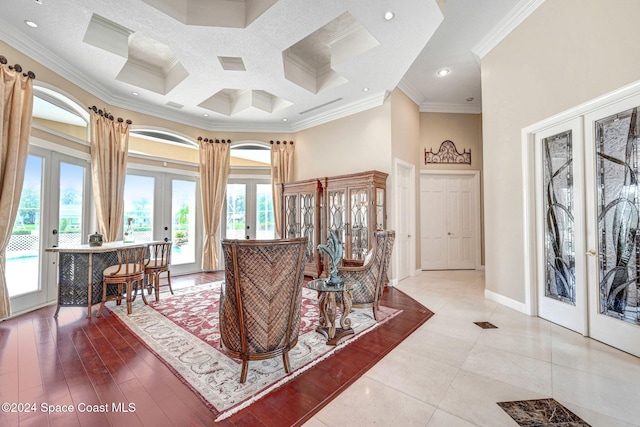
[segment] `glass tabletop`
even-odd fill
[[[306,283],[306,287],[310,289],[322,292],[346,292],[355,290],[361,287],[361,283],[357,281],[349,279],[345,279],[344,282],[338,285],[332,285],[327,283],[329,279],[322,278],[318,278],[310,281]]]

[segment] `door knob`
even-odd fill
[[[446,234],[451,235],[454,233],[449,232]]]
[[[594,250],[590,250],[586,252],[586,255],[595,257],[597,254],[598,253]]]

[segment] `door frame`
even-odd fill
[[[537,285],[538,281],[537,272],[537,250],[536,243],[539,230],[536,225],[535,135],[548,129],[585,116],[611,104],[620,102],[638,95],[640,91],[640,80],[581,104],[575,107],[521,129],[523,216],[523,234],[522,245],[524,257],[523,269],[524,275],[524,303],[501,297],[499,301],[512,308],[532,316],[538,316]],[[584,144],[589,135],[588,122],[583,122],[584,129],[582,133],[584,138],[580,143]],[[585,329],[589,331],[589,323]]]
[[[394,190],[393,218],[396,225],[395,229],[398,230],[398,223],[400,220],[400,211],[407,210],[412,213],[411,217],[414,217],[416,210],[416,184],[415,165],[397,158],[394,158],[393,178]],[[409,273],[407,277],[413,277],[416,273],[416,221],[409,222]],[[400,189],[400,170],[404,169],[409,173],[409,195],[408,206],[401,206]],[[400,258],[401,254],[399,250],[395,250],[393,266],[397,267],[392,269],[392,279],[391,284],[394,285],[400,280],[399,273]]]

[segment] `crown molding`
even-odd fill
[[[425,96],[406,78],[402,78],[397,87],[399,89],[407,96],[417,105],[421,105],[425,98]]]
[[[480,114],[482,111],[481,105],[475,104],[456,104],[434,103],[425,102],[420,104],[419,111],[422,112],[448,113],[467,114]]]
[[[472,52],[480,59],[486,55],[516,28],[532,13],[541,5],[543,4],[545,0],[520,0],[510,11],[481,41],[472,48]]]

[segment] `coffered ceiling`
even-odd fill
[[[394,88],[399,87],[425,111],[481,112],[480,67],[474,48],[520,7],[524,0],[446,0],[438,2],[434,0],[123,0],[97,1],[6,0],[0,4],[0,39],[110,104],[211,130],[244,131],[295,131],[380,105]],[[442,67],[451,70],[448,76],[439,78],[435,75]],[[25,20],[37,23],[36,29],[25,25]],[[388,11],[393,14],[393,19],[384,19]]]

